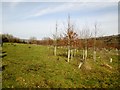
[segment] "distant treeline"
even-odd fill
[[[2,42],[4,43],[5,42],[18,43],[26,43],[26,41],[13,36],[14,35],[8,34],[4,34],[0,35],[2,38]]]
[[[2,41],[0,40],[1,43],[9,42],[12,43],[19,43],[30,44],[45,45],[54,45],[54,40],[48,37],[49,38],[45,38],[41,40],[37,40],[34,38],[26,39],[22,39],[12,36],[14,35],[8,34],[2,34],[1,33],[0,38],[2,37]],[[97,48],[118,48],[119,50],[120,46],[119,48],[119,43],[120,33],[119,35],[115,35],[109,36],[100,37],[96,38],[96,44]],[[83,47],[84,41],[84,39],[80,39],[78,38],[76,39],[72,41],[71,41],[73,49],[74,48],[79,48]],[[61,37],[57,38],[57,46],[67,46],[67,38],[65,37]],[[93,47],[94,39],[95,38],[91,38],[87,39],[88,43],[87,41],[88,47]]]

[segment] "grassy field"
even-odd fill
[[[2,65],[3,69],[2,74],[2,87],[5,88],[26,88],[30,87],[37,88],[44,88],[42,87],[49,88],[115,88],[120,87],[119,75],[118,68],[118,58],[117,51],[113,50],[109,51],[98,51],[97,54],[97,61],[95,62],[93,61],[92,56],[92,50],[89,50],[88,55],[88,59],[86,65],[82,66],[82,68],[78,70],[78,66],[80,62],[80,58],[82,54],[80,50],[77,53],[76,57],[68,63],[66,60],[67,60],[66,53],[66,49],[62,48],[58,48],[57,56],[53,56],[53,49],[52,47],[36,45],[22,44],[17,44],[5,43],[3,46],[3,54],[5,54],[2,60]],[[104,63],[109,65],[113,68],[112,69],[102,66]],[[109,62],[110,56],[113,60],[112,64]]]

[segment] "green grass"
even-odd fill
[[[2,72],[2,87],[5,88],[26,88],[30,87],[35,88],[43,88],[41,87],[50,88],[70,88],[68,87],[75,88],[102,88],[109,88],[120,87],[118,77],[119,77],[118,66],[118,59],[115,50],[111,51],[112,52],[107,55],[109,56],[102,55],[104,52],[103,50],[101,54],[98,50],[97,55],[102,57],[100,58],[102,59],[98,58],[96,62],[93,61],[91,53],[93,53],[91,49],[88,53],[89,57],[86,64],[88,66],[92,69],[88,70],[84,68],[78,69],[78,65],[80,60],[80,55],[82,55],[81,51],[77,52],[77,53],[76,57],[72,58],[74,59],[68,63],[67,60],[66,53],[65,53],[67,49],[63,48],[58,48],[57,51],[57,56],[53,56],[53,47],[43,46],[37,45],[21,44],[17,44],[13,45],[10,43],[5,43],[3,47],[3,51],[6,51],[7,55],[8,56],[3,57],[2,62],[2,66],[5,66],[5,68]],[[101,66],[101,62],[102,64],[103,62],[108,64],[112,66],[114,68],[111,70],[109,69]],[[107,59],[110,55],[113,59],[113,63],[110,63],[108,59]]]

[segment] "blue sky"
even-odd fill
[[[0,4],[2,7],[2,33],[8,33],[20,38],[23,38],[28,39],[33,36],[34,36],[38,39],[42,39],[44,37],[52,37],[52,35],[55,31],[55,26],[56,20],[58,23],[58,33],[64,33],[65,28],[63,27],[66,27],[67,17],[68,13],[70,14],[72,23],[74,23],[79,30],[77,28],[76,32],[80,32],[84,26],[85,25],[86,25],[90,28],[91,32],[93,31],[94,23],[97,22],[98,22],[99,26],[99,36],[106,35],[110,35],[117,34],[118,32],[118,3],[116,2],[74,2],[70,3],[66,2],[2,2],[2,4]]]

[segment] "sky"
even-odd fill
[[[65,31],[66,26],[67,28],[67,22],[68,14],[70,15],[71,19],[71,21],[76,27],[75,31],[78,33],[87,25],[92,33],[94,30],[94,25],[96,21],[98,25],[98,36],[114,35],[118,34],[118,2],[113,2],[110,0],[111,2],[99,2],[93,1],[89,2],[85,0],[87,2],[78,2],[74,0],[73,2],[65,2],[65,0],[61,2],[39,2],[36,0],[34,1],[36,2],[31,2],[31,0],[29,2],[25,0],[5,0],[0,3],[1,10],[0,11],[0,17],[2,17],[2,19],[0,19],[0,24],[2,28],[2,33],[7,33],[11,34],[16,37],[24,39],[28,39],[31,37],[36,37],[37,39],[41,39],[45,37],[52,37],[52,36],[55,32],[55,27],[56,21],[58,24],[58,34],[63,34]]]

